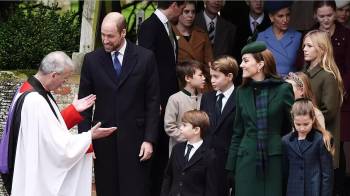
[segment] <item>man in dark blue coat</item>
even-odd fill
[[[103,20],[101,28],[102,41],[104,47],[87,54],[84,59],[81,74],[79,90],[79,97],[84,97],[90,94],[96,94],[97,98],[94,111],[90,110],[84,113],[85,119],[79,126],[79,132],[87,131],[94,122],[102,122],[102,126],[110,127],[111,125],[118,127],[118,132],[105,139],[97,140],[93,142],[96,158],[94,163],[97,194],[104,196],[150,196],[149,178],[150,160],[153,151],[153,147],[156,142],[158,134],[159,112],[159,84],[157,68],[155,58],[151,51],[142,47],[133,44],[125,39],[126,33],[126,24],[125,19],[121,14],[114,12],[108,14]]]

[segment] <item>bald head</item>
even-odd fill
[[[114,25],[119,33],[124,29],[126,29],[126,22],[125,17],[121,14],[117,12],[109,12],[104,18],[102,24],[102,26],[107,25]]]
[[[125,41],[126,31],[126,24],[124,16],[119,13],[115,12],[110,12],[112,13],[107,14],[103,20],[101,27],[101,35],[102,41],[105,51],[110,52],[114,51],[118,51],[123,45]]]

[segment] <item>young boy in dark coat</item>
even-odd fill
[[[209,117],[204,111],[192,110],[185,113],[182,119],[182,125],[180,126],[181,134],[188,140],[185,142],[176,144],[173,149],[166,169],[162,187],[161,196],[171,196],[175,195],[188,196],[218,196],[217,191],[217,181],[215,178],[215,155],[213,151],[209,150],[203,142],[203,135],[209,124]]]
[[[225,170],[225,166],[228,155],[228,151],[230,144],[233,131],[233,127],[234,123],[236,106],[235,101],[235,96],[236,90],[233,82],[237,76],[238,72],[238,65],[235,59],[229,56],[222,56],[213,61],[210,66],[211,83],[215,91],[204,94],[201,101],[201,110],[205,111],[209,115],[210,121],[210,127],[207,132],[205,140],[209,147],[214,150],[217,158],[216,163],[217,169],[216,173],[219,186],[218,191],[219,196],[225,196],[229,195],[229,188],[233,182],[228,182],[227,170]]]

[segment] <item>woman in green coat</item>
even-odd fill
[[[343,101],[344,89],[342,78],[334,59],[333,49],[329,35],[325,32],[320,30],[314,30],[307,33],[304,38],[303,43],[304,59],[307,64],[304,71],[310,77],[311,86],[315,96],[318,108],[321,110],[325,118],[326,129],[332,133],[334,139],[335,147],[334,161],[333,165],[335,169],[339,168],[340,138],[340,109]]]
[[[271,52],[266,47],[265,43],[257,41],[249,44],[244,47],[241,52],[242,56],[242,62],[240,66],[243,71],[243,84],[238,88],[236,96],[236,113],[233,134],[229,151],[226,168],[233,173],[235,181],[235,196],[282,196],[282,159],[281,136],[291,131],[291,123],[290,110],[294,100],[294,96],[292,86],[284,81],[277,75],[275,61]]]

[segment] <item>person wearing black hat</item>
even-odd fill
[[[289,27],[290,18],[292,1],[265,1],[265,8],[268,12],[272,25],[264,31],[258,34],[257,40],[261,41],[265,41],[268,49],[272,52],[274,57],[276,61],[276,65],[278,74],[284,76],[291,72],[296,71],[295,65],[294,66],[301,40],[302,34]]]
[[[292,123],[289,111],[294,101],[294,96],[292,86],[284,81],[277,75],[275,61],[271,52],[267,48],[264,42],[257,41],[249,44],[244,47],[241,52],[242,56],[242,62],[240,66],[243,71],[243,81],[241,86],[237,89],[236,96],[236,113],[232,138],[226,165],[226,169],[230,171],[235,180],[235,196],[282,196],[282,151],[281,136],[291,131]]]

